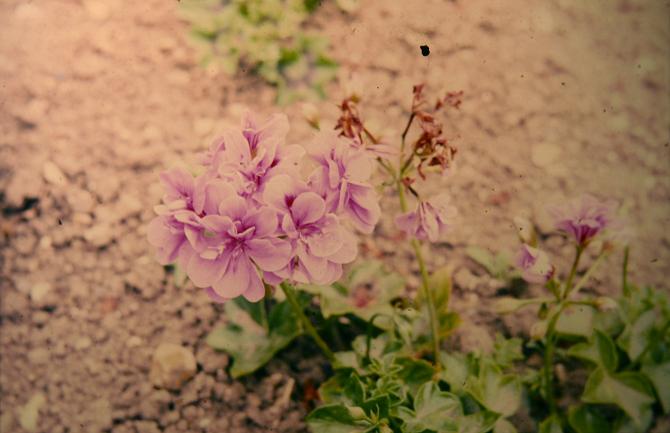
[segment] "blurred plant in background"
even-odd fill
[[[305,29],[305,25],[310,16],[322,3],[317,0],[183,0],[182,5],[183,15],[192,26],[191,34],[204,50],[203,64],[215,64],[231,76],[239,72],[249,72],[257,74],[277,89],[277,102],[281,104],[324,97],[326,85],[336,77],[337,63],[328,56],[329,40]],[[342,10],[353,11],[358,2],[340,0],[338,4]]]

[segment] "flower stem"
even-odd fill
[[[622,291],[625,296],[629,296],[630,292],[628,288],[628,283],[627,283],[629,255],[630,249],[627,245],[624,250],[624,255],[622,269]]]
[[[324,341],[319,335],[309,319],[305,314],[297,299],[295,288],[289,283],[285,281],[280,284],[280,285],[289,303],[298,317],[304,329],[320,348],[329,361],[333,362],[335,358],[333,353]]]
[[[604,257],[605,257],[605,253],[600,253],[589,268],[575,285],[571,292],[572,293],[577,293],[584,285],[589,279],[602,262]]]
[[[435,304],[432,291],[430,288],[428,271],[426,265],[421,249],[421,243],[414,238],[411,242],[416,258],[418,262],[422,281],[421,287],[422,295],[426,302],[428,308],[429,320],[431,329],[432,343],[435,363],[439,368],[439,350],[440,346],[439,329]],[[399,179],[397,185],[401,210],[406,213],[408,208],[405,194],[405,187]]]
[[[558,309],[556,313],[551,319],[548,325],[545,338],[544,365],[543,369],[545,392],[545,397],[551,413],[554,416],[557,412],[557,407],[555,397],[553,367],[555,353],[556,341],[555,329],[559,318],[564,309],[567,305],[567,303],[562,302],[558,304]]]
[[[566,299],[571,291],[572,289],[572,285],[577,269],[580,260],[584,249],[582,246],[577,246],[576,249],[575,259],[574,260],[570,272],[566,281],[565,288],[562,295],[561,299]]]

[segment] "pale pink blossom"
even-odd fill
[[[431,242],[436,242],[443,238],[450,229],[454,223],[457,213],[456,209],[451,205],[451,201],[448,194],[444,193],[433,197],[426,201],[420,201],[416,209],[396,216],[396,226],[410,236],[422,240],[427,240]]]
[[[189,241],[195,250],[186,267],[187,274],[196,286],[206,288],[211,296],[215,295],[222,300],[234,298],[241,295],[251,301],[257,301],[264,296],[265,290],[259,271],[276,271],[286,266],[290,258],[291,248],[288,242],[277,237],[277,217],[275,211],[267,207],[255,207],[237,193],[231,186],[220,181],[206,188],[206,195],[213,195],[218,203],[217,213],[206,215],[200,219],[204,230],[197,232],[190,232]],[[208,197],[204,203],[209,203]],[[223,200],[217,198],[225,196]]]
[[[616,203],[612,201],[603,202],[588,194],[585,194],[580,197],[564,204],[561,206],[554,206],[549,208],[549,212],[554,218],[556,227],[567,234],[575,240],[578,245],[585,246],[595,237],[611,226],[615,219],[614,211],[616,207]]]
[[[325,201],[321,196],[310,190],[306,183],[286,175],[281,175],[274,178],[268,183],[263,196],[265,202],[279,211],[282,232],[291,243],[294,251],[293,259],[282,269],[267,276],[272,281],[288,278],[300,283],[331,284],[340,278],[343,264],[353,261],[357,254],[356,238],[340,224],[339,218],[335,214],[328,212]]]
[[[309,178],[311,188],[325,199],[327,211],[346,216],[360,231],[371,234],[381,215],[377,193],[369,182],[373,171],[372,160],[366,152],[351,145],[348,139],[339,137],[334,133],[321,132],[310,145],[308,151],[311,156],[319,165]]]
[[[525,244],[523,244],[517,256],[516,265],[522,272],[523,279],[530,283],[545,283],[551,279],[555,272],[555,267],[552,265],[548,256],[545,252]]]

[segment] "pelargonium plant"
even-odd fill
[[[165,193],[148,228],[148,240],[156,249],[158,261],[183,273],[214,302],[223,304],[227,323],[208,334],[208,344],[231,355],[230,375],[235,378],[255,372],[300,336],[307,334],[316,345],[301,346],[305,351],[318,347],[329,364],[330,377],[322,383],[316,396],[304,402],[311,411],[305,422],[314,433],[375,432],[390,433],[515,432],[520,411],[532,416],[534,430],[545,432],[643,432],[670,409],[670,308],[666,296],[650,289],[639,289],[627,281],[627,265],[623,267],[623,296],[617,299],[582,294],[596,268],[619,247],[631,241],[628,226],[617,217],[615,204],[586,196],[551,209],[556,227],[574,244],[575,258],[565,275],[539,244],[529,222],[520,230],[524,242],[513,265],[507,256],[469,247],[468,255],[485,266],[495,278],[520,280],[545,287],[549,295],[528,299],[500,298],[496,306],[500,314],[536,306],[538,320],[529,331],[531,339],[496,337],[492,352],[461,353],[445,350],[444,341],[460,323],[459,315],[450,309],[452,290],[449,268],[429,270],[424,254],[430,244],[444,239],[455,226],[456,211],[447,193],[427,197],[422,193],[425,178],[441,176],[450,169],[457,152],[444,133],[441,117],[461,104],[461,92],[449,93],[430,105],[421,85],[415,86],[408,120],[396,143],[370,129],[359,112],[360,97],[351,94],[340,105],[340,116],[330,130],[313,117],[309,123],[318,130],[304,146],[288,143],[289,121],[282,113],[263,118],[247,111],[238,127],[226,131],[202,154],[195,174],[175,168],[160,174]],[[421,282],[414,296],[402,277],[377,260],[358,257],[362,237],[372,235],[382,215],[381,197],[396,197],[398,212],[393,217],[400,238],[406,239],[418,266]],[[557,371],[559,362],[589,373],[581,397],[570,395]],[[598,251],[587,271],[579,268],[586,253]],[[324,359],[307,352],[318,364]]]
[[[586,194],[571,201],[548,208],[556,227],[574,246],[574,258],[566,275],[559,273],[548,254],[537,245],[538,237],[528,229],[522,237],[523,243],[517,256],[516,266],[524,280],[530,284],[543,285],[551,295],[525,299],[502,298],[497,301],[497,310],[502,313],[510,313],[526,307],[536,307],[538,319],[530,329],[532,341],[527,344],[528,351],[537,351],[544,358],[539,370],[528,373],[526,379],[531,399],[535,399],[535,413],[541,420],[538,428],[543,432],[648,432],[657,415],[670,413],[670,303],[666,294],[649,289],[640,289],[629,282],[627,277],[629,246],[632,230],[627,222],[618,216],[616,202],[603,201]],[[617,299],[606,296],[580,293],[588,284],[594,272],[618,247],[623,247],[622,296]],[[568,378],[556,378],[559,364],[589,371],[585,384]],[[584,388],[580,397],[571,396],[556,386],[567,382]],[[592,251],[596,257],[579,276],[584,253]]]

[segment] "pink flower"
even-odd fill
[[[584,194],[579,198],[560,206],[549,207],[549,211],[555,220],[556,227],[570,236],[574,238],[578,245],[585,246],[595,237],[611,225],[614,220],[614,212],[616,204],[612,201],[602,202],[590,195]]]
[[[396,225],[410,236],[414,237],[421,240],[427,240],[434,242],[440,240],[452,225],[457,213],[456,209],[451,205],[449,196],[445,193],[433,197],[427,201],[420,201],[416,210],[404,213],[396,217]]]
[[[275,175],[296,170],[298,164],[304,153],[302,147],[295,145],[285,145],[285,141],[289,128],[288,122],[285,115],[275,114],[262,123],[255,116],[248,112],[243,118],[241,130],[227,130],[220,139],[213,144],[203,161],[210,171],[233,182],[240,193],[246,196],[251,196],[261,191],[265,182]]]
[[[214,182],[205,189],[206,193],[205,203],[218,203],[217,213],[204,215],[201,219],[202,231],[187,232],[195,252],[190,258],[186,267],[187,274],[196,286],[206,288],[213,299],[220,301],[234,298],[241,295],[254,303],[264,296],[265,290],[258,270],[271,272],[281,269],[288,263],[291,253],[290,243],[276,237],[277,225],[276,212],[267,207],[256,207],[251,203],[238,195],[232,187],[224,182]],[[215,198],[210,200],[210,194]]]
[[[149,224],[147,229],[148,240],[156,249],[157,260],[164,265],[177,261],[182,265],[187,263],[193,251],[188,242],[185,233],[185,227],[198,224],[193,213],[194,179],[188,172],[180,169],[172,169],[160,174],[160,178],[164,188],[163,204],[156,207],[157,216]]]
[[[523,279],[530,283],[545,283],[551,279],[555,272],[555,268],[550,262],[548,255],[544,252],[538,249],[532,247],[526,244],[523,244],[517,256],[516,265],[522,272]]]
[[[271,180],[266,187],[263,197],[266,203],[280,212],[282,231],[293,246],[295,256],[284,268],[267,276],[273,282],[288,278],[301,283],[330,284],[339,279],[342,273],[342,264],[348,263],[354,260],[357,254],[356,238],[340,224],[339,219],[335,214],[328,212],[325,201],[321,196],[310,190],[306,184],[287,175],[279,175]]]
[[[326,210],[344,215],[351,220],[355,227],[366,234],[372,232],[381,215],[377,194],[369,182],[372,172],[372,161],[366,152],[350,145],[349,141],[339,137],[334,133],[323,132],[318,135],[311,145],[309,151],[310,155],[319,165],[310,177],[310,185],[326,202]]]

